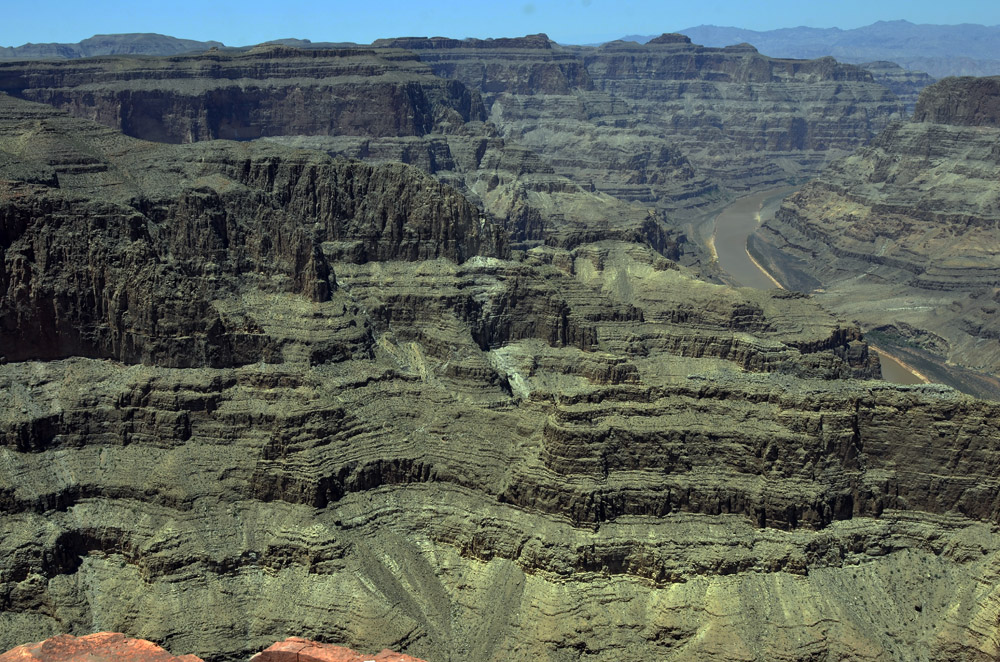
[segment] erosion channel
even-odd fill
[[[783,199],[799,187],[783,187],[763,191],[735,200],[715,216],[712,228],[711,246],[721,269],[728,274],[734,285],[752,287],[756,289],[768,289],[778,286],[778,282],[751,257],[746,247],[747,237],[767,218],[772,216]],[[907,384],[919,384],[925,381],[912,370],[892,356],[880,351],[883,378],[894,383]]]

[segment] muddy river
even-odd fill
[[[746,249],[747,238],[761,223],[772,217],[783,198],[795,191],[797,186],[764,191],[738,199],[715,216],[713,234],[710,246],[717,258],[721,268],[730,275],[735,284],[760,289],[780,287],[751,257]],[[917,384],[925,382],[891,355],[880,352],[883,378],[889,381],[905,384]]]

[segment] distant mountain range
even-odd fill
[[[914,24],[904,20],[877,22],[871,25],[854,29],[796,27],[765,31],[707,25],[678,30],[697,43],[707,46],[724,46],[746,42],[752,44],[762,53],[773,57],[812,58],[830,55],[843,62],[856,63],[884,60],[895,62],[908,69],[926,72],[935,77],[962,75],[1000,75],[1000,26],[986,26],[973,24],[947,25]],[[631,35],[623,39],[644,43],[655,36]]]
[[[0,59],[46,59],[53,58],[68,59],[104,55],[173,55],[188,52],[207,50],[214,47],[223,48],[223,43],[215,41],[199,41],[184,39],[153,33],[133,33],[129,34],[97,35],[77,43],[59,43],[27,44],[15,47],[0,47]]]

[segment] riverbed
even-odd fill
[[[781,286],[769,274],[759,267],[746,250],[747,238],[758,226],[772,216],[783,198],[795,191],[799,187],[785,187],[761,192],[735,200],[715,217],[713,239],[715,254],[721,268],[731,276],[734,284],[759,289],[770,289]]]
[[[762,223],[772,217],[783,199],[799,188],[797,186],[763,191],[736,200],[715,216],[713,227],[713,234],[709,245],[720,266],[730,277],[731,284],[759,289],[770,289],[781,286],[750,256],[746,248],[747,238]],[[897,359],[883,352],[879,352],[883,378],[888,381],[903,384],[919,384],[928,381]]]

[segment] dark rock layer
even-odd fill
[[[474,255],[507,256],[506,238],[460,195],[407,166],[369,166],[271,147],[209,144],[178,148],[124,140],[109,131],[4,97],[0,101],[8,112],[33,118],[27,122],[9,122],[0,129],[0,141],[30,146],[6,153],[10,172],[26,162],[28,172],[50,172],[48,181],[5,181],[0,190],[0,241],[2,246],[0,335],[7,360],[50,359],[76,355],[169,365],[236,365],[281,357],[282,344],[246,320],[226,318],[217,300],[237,296],[248,286],[262,292],[293,294],[315,303],[331,302],[336,284],[332,261],[451,259],[460,262]],[[352,344],[320,348],[318,356],[365,351],[365,330],[359,326]],[[115,161],[110,152],[124,147],[129,157]]]
[[[614,43],[598,48],[560,47],[541,34],[516,39],[468,40],[409,38],[377,41],[372,47],[294,49],[279,45],[262,46],[245,53],[216,52],[168,58],[98,58],[69,62],[0,63],[0,91],[60,108],[141,138],[166,142],[272,137],[354,158],[376,161],[401,160],[420,166],[462,191],[487,217],[509,230],[519,248],[544,244],[572,247],[584,241],[641,235],[662,246],[665,255],[693,264],[700,258],[693,242],[683,249],[686,222],[737,191],[800,180],[865,141],[902,112],[903,105],[864,70],[827,59],[800,61],[769,59],[747,45],[713,50],[670,35],[649,45]]]
[[[722,49],[697,46],[681,35],[667,35],[646,45],[614,41],[597,49],[515,42],[484,51],[476,42],[451,42],[444,49],[434,40],[381,40],[378,45],[411,48],[441,76],[457,79],[479,90],[504,136],[531,147],[555,163],[557,172],[593,178],[596,187],[627,199],[670,201],[676,207],[681,201],[712,196],[703,179],[708,174],[735,188],[780,182],[814,172],[834,154],[844,153],[870,137],[903,111],[896,98],[860,68],[836,63],[832,58],[808,61],[772,59],[759,54],[749,45]],[[627,145],[633,159],[615,157],[615,146]],[[576,140],[561,136],[572,126]],[[686,181],[686,192],[669,190]],[[600,173],[597,163],[608,163],[611,167]]]
[[[303,50],[276,45],[260,46],[241,54],[218,52],[167,58],[94,58],[67,62],[49,61],[0,63],[0,90],[27,100],[42,102],[143,139],[175,143],[217,139],[247,140],[272,135],[373,135],[408,136],[428,134],[443,120],[455,115],[462,121],[481,119],[484,111],[479,97],[458,84],[437,78],[410,55],[395,50],[378,54],[369,49]]]
[[[937,83],[919,98],[913,118],[913,121],[966,126],[981,126],[1000,128],[1000,77],[976,78],[968,77],[946,79]]]

